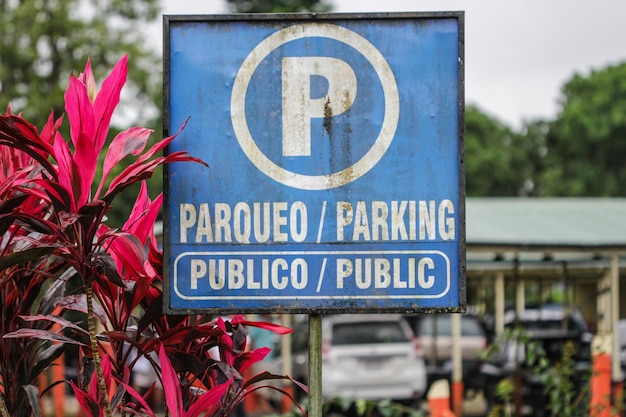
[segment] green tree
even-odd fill
[[[155,20],[159,13],[159,0],[34,0],[24,1],[0,0],[0,113],[10,104],[14,113],[22,112],[23,116],[39,127],[43,126],[52,110],[57,118],[66,111],[62,106],[64,92],[68,84],[68,73],[80,74],[88,57],[95,74],[102,77],[125,53],[129,55],[129,81],[127,92],[113,122],[124,125],[141,124],[156,130],[154,137],[161,137],[161,57],[149,47],[142,30],[148,22]],[[120,197],[119,204],[108,215],[113,224],[121,219],[120,213],[130,211],[137,189]],[[150,181],[152,189],[160,190],[160,180],[158,176]]]
[[[590,76],[575,75],[562,87],[561,111],[550,125],[546,143],[547,149],[545,167],[540,178],[540,190],[542,195],[561,196],[626,196],[626,165],[623,158],[626,153],[626,63],[591,72]]]
[[[227,0],[230,9],[235,12],[246,13],[270,13],[309,12],[327,12],[331,10],[332,6],[324,0]]]
[[[146,46],[146,41],[141,29],[146,22],[156,19],[159,13],[158,0],[32,0],[26,1],[0,0],[0,105],[5,107],[10,103],[14,112],[21,112],[38,126],[43,126],[52,108],[57,116],[65,112],[57,103],[63,103],[63,93],[67,85],[67,74],[73,72],[78,74],[89,56],[94,73],[104,74],[124,53],[130,56],[129,78],[132,82],[131,92],[125,100],[132,107],[123,110],[129,119],[123,122],[149,120],[153,123],[160,112],[155,103],[160,100],[161,90],[160,64],[160,57]]]
[[[532,168],[528,162],[527,154],[532,150],[532,146],[527,146],[524,142],[524,136],[514,132],[508,127],[474,106],[468,105],[465,112],[466,128],[465,150],[466,154],[466,180],[468,196],[517,196],[529,194],[532,190],[531,174]]]

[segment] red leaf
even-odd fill
[[[147,277],[143,279],[139,279],[137,280],[135,289],[133,294],[132,305],[126,307],[127,310],[131,312],[137,307],[145,296],[145,292],[146,292],[151,282]]]
[[[244,353],[240,355],[237,359],[237,369],[241,374],[252,365],[261,361],[271,352],[271,348],[267,347],[261,347],[249,352]]]
[[[12,338],[36,338],[42,340],[72,344],[77,345],[85,345],[77,340],[70,338],[49,331],[34,329],[22,328],[13,332],[7,333],[2,337],[7,339]]]
[[[34,182],[42,187],[48,195],[50,200],[54,203],[56,202],[55,207],[59,210],[70,211],[72,206],[71,200],[71,195],[68,194],[68,190],[63,187],[60,183],[53,181],[41,179],[42,180],[34,180]]]
[[[76,398],[83,411],[87,412],[89,417],[99,417],[101,413],[100,408],[98,404],[94,399],[89,396],[89,394],[82,390],[72,381],[69,381],[72,387]]]
[[[128,220],[124,225],[123,230],[133,233],[138,238],[141,243],[145,245],[148,239],[154,236],[154,225],[159,213],[163,197],[161,193],[152,203],[148,197],[146,181],[142,182],[140,190]]]
[[[187,119],[175,134],[166,138],[165,138],[158,142],[149,149],[145,154],[141,156],[137,162],[141,163],[152,157],[154,155],[159,152],[172,142],[182,131],[185,127],[187,123],[188,119]]]
[[[88,335],[87,331],[73,322],[65,319],[61,317],[52,315],[34,315],[30,316],[20,316],[21,319],[28,322],[35,321],[50,321],[58,324],[65,328],[70,328],[82,334]]]
[[[70,201],[71,206],[66,208],[67,211],[77,212],[73,183],[74,161],[69,148],[63,139],[59,136],[55,138],[54,145],[54,155],[58,165],[58,180],[60,184],[70,197]]]
[[[98,152],[103,148],[108,132],[112,114],[119,102],[120,97],[120,93],[126,81],[128,69],[127,64],[128,58],[126,54],[118,61],[109,75],[105,78],[100,91],[95,98],[93,107],[96,124],[95,137],[94,145]]]
[[[137,225],[144,216],[150,204],[150,200],[148,195],[146,182],[142,181],[140,189],[128,219],[123,226],[123,230],[137,235],[136,230],[138,226]],[[144,244],[147,237],[146,235],[142,234],[137,238]]]
[[[52,165],[48,160],[48,156],[54,153],[52,146],[41,139],[37,133],[37,129],[19,116],[8,115],[4,116],[0,116],[0,144],[8,146],[12,148],[23,152],[40,163],[43,168],[51,175],[56,177],[56,171]]]
[[[145,251],[141,243],[136,236],[130,233],[118,232],[109,239],[110,244],[107,250],[116,262],[119,272],[123,275],[122,267],[128,275],[135,276],[143,273],[143,266],[145,262]],[[98,233],[100,236],[103,228],[101,228]]]
[[[227,382],[216,386],[212,388],[195,400],[193,404],[188,408],[187,417],[197,417],[201,415],[209,416],[214,414],[228,390],[232,384],[234,378],[230,378]]]
[[[42,130],[40,137],[45,143],[52,144],[61,126],[63,118],[61,117],[54,122],[54,116],[53,112],[51,112],[47,121]]]
[[[79,192],[77,203],[79,208],[88,202],[93,181],[98,164],[97,162],[99,150],[95,149],[92,143],[92,139],[82,132],[79,135],[79,139],[75,146],[74,162],[77,170],[73,180],[74,189]]]
[[[97,88],[95,80],[93,74],[90,62],[90,58],[88,58],[86,63],[85,70],[78,77],[81,82],[86,85],[88,96],[93,103],[95,97],[97,93]]]
[[[164,347],[162,344],[159,350],[159,359],[161,364],[163,388],[166,400],[166,404],[169,412],[171,413],[172,417],[183,417],[184,415],[182,396],[179,379],[168,357]]]
[[[260,328],[268,330],[281,335],[292,333],[293,329],[276,324],[271,322],[257,321],[252,321],[246,320],[243,315],[235,315],[230,322],[234,325],[238,324],[242,324],[246,326],[251,326]]]
[[[115,137],[110,145],[106,155],[103,167],[103,173],[101,183],[96,198],[98,195],[112,168],[120,162],[124,158],[132,154],[136,156],[144,149],[148,139],[153,130],[147,129],[140,127],[134,127],[122,132]]]
[[[133,388],[118,378],[115,378],[118,383],[125,388],[125,390],[143,406],[145,412],[151,417],[155,417],[155,415],[151,408],[147,403],[143,397]]]
[[[93,148],[94,147],[95,121],[93,108],[87,92],[86,86],[76,77],[71,75],[69,85],[65,93],[65,107],[70,126],[71,139],[77,149],[79,140],[88,140]],[[81,139],[81,133],[85,136]]]
[[[65,297],[56,304],[57,307],[64,308],[69,310],[87,313],[87,309],[86,294],[77,294],[75,295],[70,295]],[[107,321],[105,313],[101,306],[98,304],[94,304],[94,315],[103,325],[107,325]]]
[[[218,336],[219,347],[220,357],[219,359],[227,364],[232,366],[234,364],[235,356],[232,352],[233,352],[233,340],[227,332],[225,323],[222,317],[218,317],[217,326],[223,333]]]
[[[119,175],[112,181],[103,199],[109,199],[127,187],[143,179],[150,178],[158,166],[174,162],[197,162],[202,164],[208,166],[204,161],[190,156],[184,152],[178,152],[170,154],[166,157],[162,157],[146,162],[137,161],[129,166]]]

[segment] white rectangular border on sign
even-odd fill
[[[420,250],[390,250],[388,251],[351,251],[349,255],[439,255],[445,260],[446,266],[446,285],[444,291],[438,294],[432,295],[421,294],[407,295],[367,295],[355,297],[355,296],[326,295],[314,296],[254,296],[250,295],[242,296],[189,296],[181,293],[178,287],[178,269],[174,267],[174,290],[180,299],[191,300],[262,300],[279,299],[284,300],[325,299],[329,298],[337,300],[353,299],[357,298],[362,299],[427,299],[435,299],[443,297],[447,294],[450,288],[450,261],[448,257],[445,253],[440,251]],[[234,256],[256,256],[260,255],[267,256],[296,255],[303,256],[307,255],[320,256],[345,255],[346,251],[313,251],[279,252],[256,251],[238,252],[214,251],[216,252],[185,252],[176,257],[174,263],[175,267],[182,258],[189,256],[209,256],[213,255]],[[323,270],[318,279],[318,288],[323,278]]]

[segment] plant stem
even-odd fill
[[[93,289],[91,281],[85,282],[85,289],[87,300],[87,308],[88,318],[87,316],[89,335],[95,368],[97,375],[97,381],[99,390],[102,397],[102,401],[105,411],[105,415],[108,417],[112,417],[112,413],[109,401],[106,385],[104,378],[98,348],[98,344],[96,336],[96,326],[93,305]]]

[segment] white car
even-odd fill
[[[325,398],[344,397],[373,400],[390,399],[401,401],[418,399],[423,396],[427,383],[427,378],[422,348],[414,337],[411,328],[400,314],[359,314],[349,315],[338,315],[324,316],[322,322],[322,393]]]

